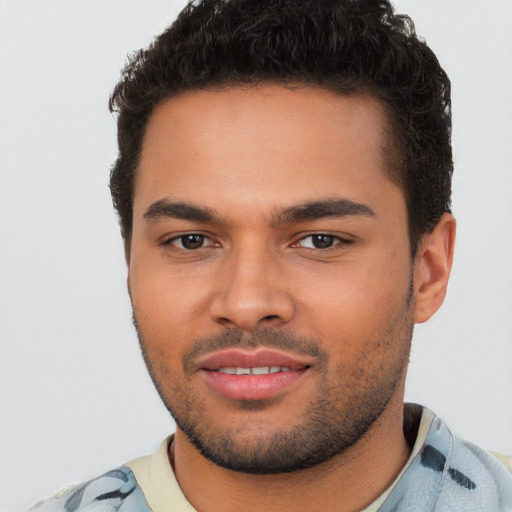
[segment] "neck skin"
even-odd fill
[[[403,382],[385,410],[364,437],[346,451],[326,462],[305,470],[285,474],[269,475],[252,475],[235,472],[219,467],[203,457],[189,442],[186,436],[178,429],[169,455],[179,484],[186,497],[193,507],[200,512],[229,512],[243,510],[247,512],[264,510],[268,512],[290,510],[351,512],[360,511],[369,505],[388,488],[404,466],[410,454],[410,450],[403,433]]]

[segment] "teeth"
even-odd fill
[[[269,367],[255,367],[251,368],[251,374],[254,375],[259,375],[268,374],[269,372]]]
[[[274,366],[268,367],[254,367],[250,368],[234,367],[222,367],[217,370],[220,373],[228,374],[233,375],[263,375],[281,372],[289,372],[291,368],[285,367],[280,367]]]
[[[224,368],[219,368],[219,370],[217,370],[221,373],[230,374],[236,374],[236,368],[234,367],[222,367]]]

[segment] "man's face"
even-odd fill
[[[129,286],[144,357],[156,386],[179,427],[207,458],[230,469],[256,473],[291,471],[324,461],[355,443],[369,429],[389,403],[400,401],[413,324],[412,274],[405,203],[402,191],[385,176],[384,151],[385,119],[377,102],[365,96],[344,97],[316,88],[289,89],[266,85],[251,88],[188,92],[163,103],[152,114],[146,132],[135,184],[133,233],[129,266]]]

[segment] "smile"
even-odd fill
[[[199,372],[207,387],[216,394],[232,400],[259,400],[273,397],[288,391],[308,374],[313,361],[309,358],[305,358],[269,349],[244,350],[240,349],[230,349],[207,355],[198,362]]]
[[[260,400],[270,398],[291,390],[308,372],[309,367],[304,367],[293,370],[286,367],[255,367],[251,368],[237,367],[223,367],[216,370],[203,370],[200,372],[207,386],[217,394],[232,400]],[[280,368],[274,372],[270,370]]]
[[[217,371],[221,373],[233,375],[263,375],[276,373],[283,372],[288,372],[292,370],[288,367],[272,366],[265,366],[263,367],[254,367],[250,368],[236,367],[220,367]]]

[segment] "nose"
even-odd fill
[[[249,331],[263,327],[278,327],[290,321],[294,314],[294,303],[286,282],[277,262],[278,256],[272,255],[270,251],[238,250],[229,255],[223,263],[218,275],[218,280],[215,293],[210,305],[210,313],[213,320],[225,327]]]

